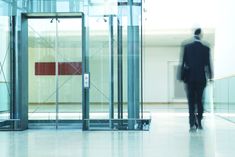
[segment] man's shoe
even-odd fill
[[[198,129],[202,130],[203,128],[201,123],[201,119],[199,122],[198,120]]]
[[[196,126],[191,126],[189,131],[192,132],[196,132],[197,129]]]
[[[203,130],[203,128],[201,124],[200,126],[199,124],[198,129]]]

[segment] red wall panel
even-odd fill
[[[59,75],[82,75],[82,62],[59,62],[58,65],[59,70],[58,71]],[[55,62],[36,62],[35,65],[35,75],[55,75]]]
[[[55,75],[55,62],[43,62],[39,63],[41,62],[36,62],[35,65],[35,75]]]

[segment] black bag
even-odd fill
[[[186,83],[187,83],[189,78],[190,68],[184,65],[181,70],[181,80]]]

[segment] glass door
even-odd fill
[[[76,128],[83,125],[78,125],[78,123],[82,118],[82,18],[78,17],[74,17],[69,15],[65,17],[61,16],[42,17],[41,14],[38,18],[36,14],[33,17],[28,19],[28,77],[29,97],[28,103],[30,124],[48,124],[53,127],[66,127],[71,126],[72,123],[76,124]]]
[[[34,18],[32,19],[28,19],[28,86],[29,90],[28,103],[29,120],[33,121],[34,120],[47,120],[55,123],[56,117],[56,73],[56,64],[57,54],[55,44],[56,46],[56,23],[50,18]]]
[[[108,128],[112,127],[112,123],[117,114],[115,114],[115,108],[117,100],[117,95],[116,91],[117,85],[116,81],[117,81],[117,49],[117,22],[116,24],[117,19],[115,16],[111,15],[109,16],[93,17],[89,17],[89,52],[90,86],[90,129],[95,126]]]
[[[58,26],[58,35],[57,33],[58,41],[57,49],[58,65],[58,105],[58,118],[60,123],[59,126],[63,126],[66,122],[70,122],[70,124],[75,121],[75,125],[78,126],[78,120],[82,120],[82,28],[81,26],[82,22],[82,18],[58,18],[56,22],[57,22]]]

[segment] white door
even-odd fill
[[[168,64],[168,94],[169,102],[187,102],[186,94],[184,84],[183,82],[179,81],[178,77],[179,73],[178,75],[179,70],[178,69],[180,64],[179,61],[169,61]]]

